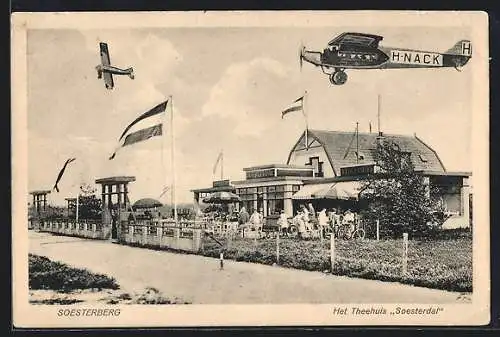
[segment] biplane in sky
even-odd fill
[[[321,68],[324,73],[328,75],[331,83],[335,85],[343,85],[348,79],[345,69],[391,69],[414,68],[433,68],[452,67],[460,71],[472,56],[472,46],[470,40],[462,40],[458,42],[450,49],[443,53],[379,46],[379,43],[383,40],[382,36],[370,34],[351,32],[347,32],[339,35],[329,42],[323,52],[307,50],[304,46],[300,46],[300,65],[302,69],[302,60]]]
[[[110,59],[108,47],[107,43],[100,42],[100,48],[101,64],[96,67],[98,78],[99,79],[103,78],[105,83],[105,87],[110,90],[113,89],[114,85],[113,75],[128,75],[131,79],[135,79],[134,78],[133,68],[121,69],[110,65]]]

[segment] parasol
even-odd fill
[[[151,208],[159,207],[163,205],[160,201],[150,198],[142,198],[144,199],[137,200],[133,205],[134,209],[138,209]]]
[[[360,184],[356,182],[345,182],[343,183],[335,183],[328,187],[320,190],[312,194],[312,197],[316,199],[329,199],[352,200],[357,200],[359,192]]]
[[[221,191],[219,192],[215,192],[211,194],[203,199],[203,202],[208,203],[228,203],[237,202],[241,200],[239,196],[231,192]]]

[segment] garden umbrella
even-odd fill
[[[160,201],[150,198],[142,198],[144,199],[137,200],[133,205],[134,209],[138,209],[151,208],[159,207],[163,205]]]
[[[208,203],[228,203],[237,202],[241,200],[239,196],[231,192],[223,191],[219,191],[221,192],[215,192],[211,194],[203,199],[203,202]]]
[[[358,199],[358,195],[360,190],[361,184],[358,182],[350,181],[352,182],[342,182],[334,183],[328,187],[320,190],[312,194],[312,197],[316,199],[329,199],[354,200]]]

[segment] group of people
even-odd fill
[[[325,234],[327,228],[335,228],[342,225],[347,225],[351,226],[351,230],[354,230],[355,225],[358,220],[358,215],[349,209],[347,209],[343,214],[341,211],[334,208],[327,213],[326,208],[322,208],[322,210],[316,214],[313,206],[310,202],[307,207],[305,205],[301,205],[292,220],[292,224],[296,226],[300,235],[301,234],[313,230],[321,230]],[[290,224],[287,216],[282,210],[278,223],[281,232],[288,233]]]
[[[245,207],[242,207],[238,215],[238,223],[240,227],[250,227],[256,230],[257,231],[261,231],[264,223],[264,217],[262,209],[258,212],[256,208],[251,215],[248,213]]]
[[[317,214],[311,202],[307,205],[300,205],[295,216],[294,216],[290,225],[288,215],[282,210],[278,219],[277,224],[280,228],[280,232],[285,233],[289,233],[289,229],[291,224],[295,225],[300,234],[313,230],[321,230],[324,234],[327,228],[335,228],[342,225],[350,225],[353,231],[356,222],[358,221],[358,215],[349,209],[342,213],[341,211],[334,208],[327,212],[327,208],[323,208]],[[250,216],[245,207],[242,207],[238,214],[238,223],[240,227],[245,227],[252,228],[257,231],[261,231],[264,223],[264,217],[262,209],[258,212],[256,208]]]

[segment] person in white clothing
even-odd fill
[[[256,231],[260,231],[260,230],[262,226],[262,215],[258,213],[256,208],[250,218],[250,222],[255,229]]]
[[[281,233],[288,233],[288,229],[289,225],[288,222],[288,218],[283,209],[280,214],[280,216],[277,223],[279,225],[279,229]]]

